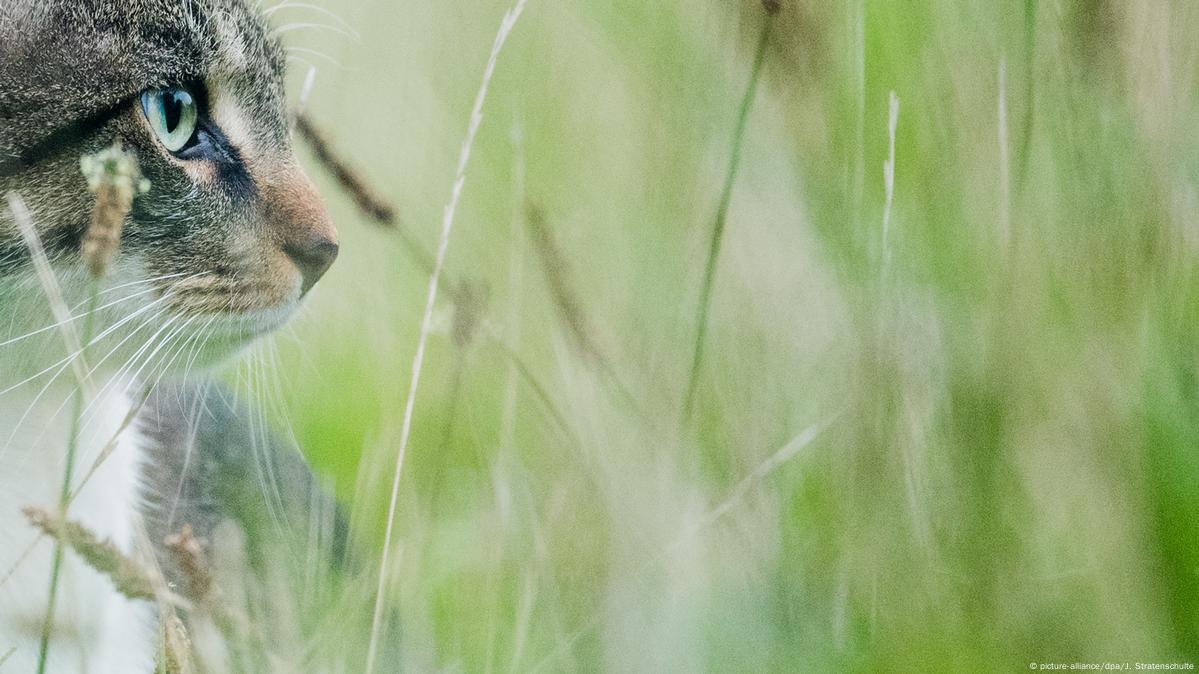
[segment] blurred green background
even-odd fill
[[[713,291],[711,321],[693,417],[681,422],[708,246],[765,12],[759,2],[531,0],[499,61],[449,250],[447,273],[479,302],[440,301],[401,487],[387,620],[397,657],[384,671],[1026,671],[1029,662],[1156,662],[1199,658],[1199,190],[1199,143],[1196,139],[1199,3],[1089,1],[781,2],[749,119]],[[293,92],[316,67],[308,113],[399,212],[404,228],[433,251],[473,101],[506,1],[349,0],[271,10],[291,49]],[[292,332],[275,340],[281,395],[272,409],[353,514],[360,552],[375,566],[428,277],[396,234],[373,225],[308,154],[307,159],[343,234],[343,255]],[[899,100],[892,207],[885,217],[890,92]],[[455,335],[467,317],[482,327]]]

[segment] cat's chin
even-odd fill
[[[207,317],[202,333],[196,337],[196,346],[188,360],[180,365],[186,369],[203,371],[221,367],[234,360],[260,339],[273,333],[286,324],[296,313],[298,305],[290,305],[277,308],[232,314],[220,314]]]

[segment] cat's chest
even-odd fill
[[[41,628],[50,590],[53,543],[35,532],[21,511],[31,505],[55,512],[64,475],[72,408],[69,389],[63,388],[0,397],[0,658],[14,648],[5,666],[17,671],[31,671],[38,656]],[[75,555],[66,553],[60,581],[49,672],[129,672],[152,671],[153,610],[147,603],[130,601],[116,593],[110,581],[79,561]],[[124,432],[115,450],[85,483],[70,507],[69,516],[124,550],[131,551],[139,531],[139,444],[135,433]],[[130,406],[123,384],[98,382],[96,389],[104,392],[89,404],[79,442],[72,485],[77,489],[105,446],[109,444],[129,414]]]

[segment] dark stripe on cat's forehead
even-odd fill
[[[56,157],[62,153],[73,150],[83,141],[106,125],[121,112],[121,107],[115,107],[93,116],[77,121],[55,131],[36,145],[25,150],[17,156],[5,159],[0,157],[0,178],[12,177],[33,166]]]

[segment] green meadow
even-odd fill
[[[497,60],[455,216],[404,457],[383,601],[384,671],[1028,672],[1030,663],[1187,663],[1199,658],[1199,3],[1091,0],[840,2],[785,0],[773,19],[759,2],[529,0]],[[370,219],[307,148],[302,154],[342,232],[342,255],[300,320],[272,341],[257,392],[278,433],[292,433],[354,521],[355,549],[367,576],[360,604],[369,620],[431,269],[469,120],[507,0],[469,3],[351,0],[314,6],[284,2],[270,17],[287,34],[295,98],[315,68],[305,111],[398,217],[389,227]],[[357,632],[341,642],[357,663],[368,637]],[[723,223],[715,264],[711,239]]]

